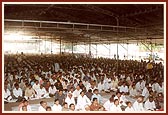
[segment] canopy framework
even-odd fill
[[[63,42],[76,43],[96,44],[103,43],[110,43],[125,42],[129,43],[131,41],[137,41],[141,42],[144,41],[148,41],[152,42],[153,39],[156,43],[156,39],[161,40],[159,39],[163,39],[161,35],[155,35],[155,38],[152,38],[154,34],[151,34],[147,33],[145,28],[128,27],[124,26],[114,26],[108,25],[92,24],[78,23],[64,22],[44,21],[24,20],[19,20],[5,19],[5,34],[9,34],[11,32],[9,31],[14,31],[16,30],[24,32],[23,35],[34,36],[38,38],[40,36],[46,36],[49,40],[53,35],[54,37],[53,42],[56,41],[58,42],[61,38]]]

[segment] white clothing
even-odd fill
[[[60,104],[58,105],[54,104],[52,107],[52,111],[62,111],[62,108]]]
[[[4,89],[4,98],[6,98],[10,96],[11,96],[11,91],[10,93],[9,89],[6,89],[6,92]]]
[[[40,88],[40,84],[35,85],[37,84],[35,84],[31,87],[37,92]]]
[[[138,82],[138,84],[137,82],[135,86],[137,91],[142,91],[142,87],[140,82]]]
[[[164,91],[163,86],[160,86],[157,82],[155,85],[155,91],[158,93],[163,93]]]
[[[102,98],[100,94],[96,95],[97,94],[93,94],[91,98],[91,101],[93,101],[93,98],[97,98],[99,104],[102,104]]]
[[[57,90],[55,86],[52,88],[50,85],[49,90],[49,94],[55,94]]]
[[[38,89],[37,92],[37,97],[40,98],[47,98],[49,95],[44,87],[42,89]],[[42,95],[43,95],[43,96],[42,97]]]
[[[119,100],[119,105],[122,106],[120,105],[126,106],[126,105],[125,101],[122,96],[119,98],[116,96],[115,95],[114,100],[117,99]],[[121,102],[123,103],[120,103]]]
[[[128,93],[128,86],[123,86],[123,84],[120,88],[120,92]]]
[[[104,84],[101,83],[101,81],[98,85],[99,92],[102,92],[100,91],[104,90]]]
[[[85,108],[85,105],[91,105],[91,102],[89,98],[85,95],[83,97],[80,95],[79,95],[77,100],[77,104],[76,108],[82,110],[86,109]]]
[[[114,105],[110,107],[110,111],[117,112],[118,112],[122,111],[120,106],[118,105],[119,106]]]
[[[144,111],[143,103],[138,103],[136,100],[133,105],[133,109],[136,111]]]
[[[110,100],[109,100],[105,102],[103,106],[104,107],[106,111],[110,111],[111,106],[115,105],[114,104],[113,101],[111,104]]]
[[[18,91],[15,87],[13,90],[13,94],[17,99],[20,95],[21,98],[23,94],[22,93],[22,89],[20,88],[18,88]]]
[[[56,78],[55,80],[51,79],[49,80],[52,86],[53,85],[57,82]]]
[[[125,111],[129,111],[127,112],[132,111],[136,111],[132,108],[134,107],[126,107]]]
[[[156,109],[156,106],[154,101],[152,102],[149,101],[149,99],[145,102],[144,106],[145,110],[152,110]]]
[[[136,89],[131,88],[129,92],[129,95],[134,97],[138,95],[138,93]]]
[[[148,98],[149,94],[149,92],[147,88],[145,87],[142,92],[142,96],[144,96],[144,100],[146,100]]]
[[[81,91],[82,91],[82,89],[78,90],[76,89],[74,92],[74,97],[78,97],[79,96]]]
[[[71,99],[67,96],[65,100],[65,101],[68,105],[69,108],[69,105],[73,103],[75,106],[75,100],[72,96]]]
[[[46,111],[46,109],[41,106],[38,108],[38,111]]]

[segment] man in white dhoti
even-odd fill
[[[104,91],[104,84],[102,79],[100,83],[98,83],[98,87],[99,91],[100,92]]]
[[[132,87],[129,92],[130,97],[135,98],[139,95],[139,91],[138,93],[135,87],[135,85],[132,85]]]
[[[49,88],[49,96],[51,97],[55,96],[57,90],[55,86],[53,85],[52,84]]]
[[[55,99],[54,104],[52,107],[52,111],[62,111],[62,108],[60,104],[59,103],[59,99]]]
[[[49,98],[49,94],[43,86],[44,85],[40,85],[40,89],[37,90],[37,98]]]
[[[145,87],[142,92],[142,96],[144,96],[144,101],[146,101],[149,95],[149,89],[148,91],[149,85],[150,84],[146,84]]]
[[[80,92],[83,90],[79,88],[81,87],[78,85],[73,93],[74,99],[75,97],[75,102],[77,102],[77,99],[80,94]]]
[[[34,85],[32,87],[36,92],[40,89],[40,85],[38,80],[36,80]]]
[[[143,102],[143,97],[141,96],[139,96],[137,100],[133,103],[133,109],[136,111],[144,111]]]
[[[91,105],[91,101],[89,99],[84,93],[84,91],[81,91],[80,95],[78,96],[76,109],[80,110],[84,110],[85,109],[85,105]]]
[[[127,103],[126,101],[127,106],[125,110],[125,111],[129,112],[130,111],[135,111],[133,107],[132,108],[132,104],[129,100]]]
[[[11,91],[10,93],[9,88],[8,90],[6,84],[4,87],[4,97],[5,101],[9,101],[12,100]]]
[[[124,81],[123,83],[120,88],[119,87],[120,92],[124,92],[124,93],[128,94],[128,87]]]
[[[68,105],[68,106],[73,103],[74,104],[75,104],[75,100],[71,93],[68,93],[67,97],[66,97],[65,101]]]
[[[146,111],[152,111],[156,110],[156,106],[154,100],[152,96],[150,96],[148,100],[145,102],[144,107]]]
[[[23,97],[23,92],[21,88],[20,89],[18,84],[15,84],[15,88],[13,90],[13,98],[16,99],[18,100],[16,101],[21,101]]]
[[[115,95],[112,95],[109,99],[109,100],[105,102],[103,106],[105,109],[105,111],[110,111],[111,106],[115,105],[114,104],[114,99]]]
[[[115,105],[111,106],[110,111],[115,112],[121,112],[122,110],[120,106],[119,105],[119,100],[117,99],[114,100],[114,104]]]
[[[40,107],[39,105],[38,111],[46,111],[47,103],[46,101],[40,101]]]

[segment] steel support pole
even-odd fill
[[[72,55],[73,53],[73,41],[72,43]]]
[[[128,42],[127,44],[127,61],[128,59]]]
[[[91,58],[91,40],[89,36],[89,55]]]
[[[119,73],[119,60],[118,47],[118,39],[117,42],[117,77]],[[118,30],[119,32],[118,28],[119,24],[119,20],[116,16],[115,20],[116,18],[117,26],[117,40],[118,38]]]
[[[52,36],[51,39],[51,55],[53,53],[52,48]]]
[[[96,59],[97,57],[97,43],[96,45]]]
[[[62,48],[61,43],[62,45],[61,36],[60,38],[60,56],[62,54],[61,51],[62,53],[61,48]]]
[[[45,36],[45,55],[46,53],[46,40],[47,38]]]
[[[111,54],[110,52],[111,50],[110,51],[111,47],[111,44],[109,44],[109,59]]]

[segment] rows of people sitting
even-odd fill
[[[160,104],[163,103],[164,89],[164,77],[163,66],[161,63],[157,64],[152,62],[141,62],[130,60],[119,60],[100,58],[97,59],[93,58],[89,58],[70,56],[48,55],[30,55],[32,56],[24,55],[5,55],[4,78],[4,98],[5,102],[9,102],[13,99],[17,99],[17,101],[22,101],[23,98],[27,100],[39,99],[44,98],[51,98],[53,97],[58,101],[62,108],[66,105],[70,108],[76,108],[73,110],[85,110],[85,108],[91,110],[96,107],[90,105],[100,104],[100,110],[106,110],[102,101],[100,93],[109,93],[111,92],[116,93],[116,96],[121,94],[117,94],[120,92],[123,97],[128,96],[131,98],[136,99],[143,96],[143,103],[150,102],[152,96],[155,103],[154,109],[149,109],[152,110],[161,109]],[[131,106],[131,102],[128,101],[130,100],[114,98],[112,102],[115,104],[116,102],[116,107],[121,105],[124,107],[122,109],[127,106]],[[86,104],[82,104],[83,97],[88,103]],[[152,64],[152,68],[147,68],[148,63]],[[108,108],[107,111],[115,109]],[[143,108],[145,108],[145,104],[143,104]],[[53,108],[49,109],[53,111]]]

